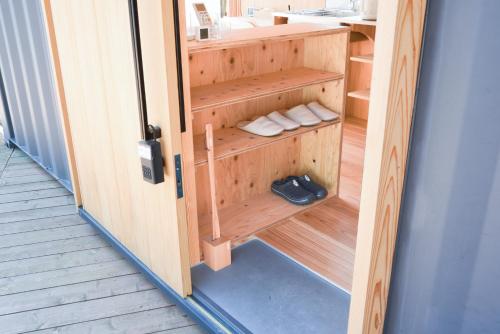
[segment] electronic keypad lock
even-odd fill
[[[156,140],[161,136],[161,132],[159,128],[150,126],[149,130],[153,135],[153,139],[143,140],[138,143],[138,152],[141,160],[143,179],[149,183],[156,184],[164,182],[163,161],[160,142]]]

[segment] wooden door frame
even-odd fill
[[[379,1],[377,29],[368,125],[359,220],[349,321],[349,333],[382,333],[388,296],[394,250],[406,168],[406,163],[418,74],[426,6],[426,0],[386,0]],[[53,53],[54,73],[58,86],[61,115],[71,174],[77,205],[81,204],[78,176],[76,167],[69,121],[67,117],[66,105],[57,52]],[[46,22],[52,51],[56,49],[52,22]],[[190,98],[186,80],[184,84],[186,101]],[[182,14],[184,7],[184,0],[178,0]],[[45,11],[50,7],[49,0],[44,0]],[[167,4],[167,0],[161,0],[163,10]],[[186,238],[181,242],[189,243]],[[190,254],[196,258],[199,254]],[[184,57],[183,64],[188,63]],[[182,37],[186,33],[182,30]]]
[[[349,316],[349,333],[382,333],[387,305],[391,274],[404,182],[418,76],[427,0],[385,0],[379,2],[372,78],[362,187],[350,311]]]

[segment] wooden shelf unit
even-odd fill
[[[220,129],[214,133],[215,151],[215,160],[224,159],[266,146],[274,144],[291,137],[296,137],[309,132],[316,131],[319,129],[339,123],[340,119],[328,122],[322,122],[317,125],[309,127],[301,127],[292,131],[284,131],[281,135],[270,137],[265,137],[252,134],[241,130],[237,128],[232,128]],[[207,157],[205,145],[205,137],[201,135],[194,136],[194,157],[195,165],[207,164]]]
[[[359,90],[348,92],[348,96],[354,98],[369,101],[370,97],[370,89],[362,89],[364,90]]]
[[[350,60],[354,62],[358,62],[372,64],[373,62],[373,54],[368,54],[370,55],[360,55],[352,56],[351,55]]]
[[[369,105],[369,99],[367,94],[358,94],[355,92],[371,87],[371,81],[373,65],[374,45],[375,27],[371,27],[369,31],[360,30],[358,31],[372,37],[358,40],[351,38],[350,44],[349,71],[348,76],[347,91],[352,93],[348,96],[353,97],[347,99],[346,112],[346,116],[360,118],[366,120],[368,119]],[[357,27],[353,27],[354,31]]]
[[[285,201],[280,197],[269,191],[249,199],[232,205],[219,211],[221,226],[222,236],[228,239],[232,240],[232,244],[236,245],[254,234],[263,230],[300,212],[314,207],[324,202],[326,199],[318,201],[306,206],[300,206],[294,205]],[[202,215],[200,218],[200,234],[201,238],[211,235],[210,220],[209,215]]]
[[[312,206],[295,206],[269,191],[273,181],[291,175],[308,174],[328,189],[330,198],[337,196],[339,175],[341,137],[345,103],[345,78],[348,54],[349,28],[309,24],[292,24],[285,26],[277,26],[237,31],[224,40],[205,43],[189,42],[189,75],[191,98],[190,130],[192,137],[192,151],[189,163],[193,165],[195,183],[187,191],[193,199],[187,209],[197,211],[187,215],[191,221],[197,218],[198,239],[210,237],[213,224],[212,208],[217,207],[221,237],[234,243]],[[274,137],[262,137],[245,132],[235,127],[239,122],[315,100],[340,115],[338,120],[286,132]],[[214,148],[213,173],[209,173],[206,143],[205,124],[212,124]],[[215,196],[210,190],[210,180],[215,180],[216,187]]]
[[[343,79],[343,74],[312,69],[310,68],[296,68],[285,71],[275,72],[232,80],[214,84],[201,86],[192,88],[191,93],[192,111],[195,112],[205,109],[243,102],[247,100],[259,98],[298,89],[309,86],[330,81]]]
[[[349,27],[327,24],[297,23],[286,25],[277,25],[269,27],[257,27],[249,29],[239,29],[229,32],[223,39],[203,42],[192,41],[188,42],[188,49],[190,54],[223,49],[247,47],[253,45],[260,45],[271,42],[288,41],[313,37],[329,35],[337,33],[345,33],[351,30]]]

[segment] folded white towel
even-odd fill
[[[312,111],[308,109],[305,105],[302,104],[292,108],[285,113],[285,116],[302,125],[303,126],[311,126],[319,124],[322,120],[316,116]]]
[[[272,121],[265,116],[262,116],[252,121],[244,121],[237,124],[237,127],[240,129],[248,132],[254,134],[267,137],[271,136],[275,136],[280,134],[285,130],[282,126]]]
[[[280,113],[278,111],[274,111],[267,115],[267,116],[270,120],[278,124],[288,131],[294,130],[300,127],[300,124],[284,116]]]
[[[317,117],[324,121],[331,121],[336,119],[340,116],[338,114],[323,106],[319,103],[317,101],[307,104],[307,106]]]

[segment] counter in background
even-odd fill
[[[367,20],[363,20],[360,16],[350,16],[346,17],[332,16],[328,16],[308,15],[295,13],[283,12],[275,12],[272,16],[286,17],[289,19],[289,23],[301,22],[305,22],[321,24],[351,24],[372,26],[376,26],[376,21]]]

